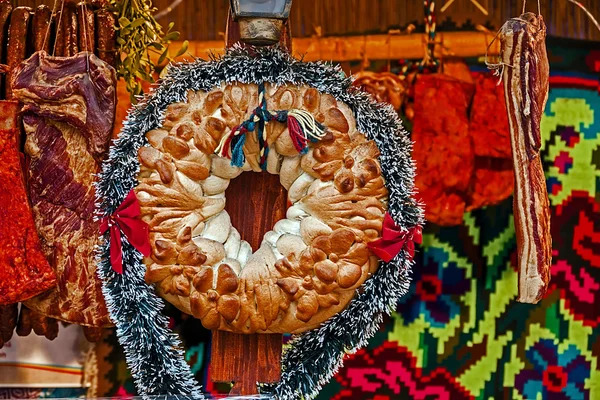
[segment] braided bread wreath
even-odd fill
[[[99,272],[107,304],[140,395],[202,395],[183,356],[180,341],[168,328],[157,293],[183,311],[200,319],[205,327],[243,333],[287,332],[296,334],[283,354],[281,382],[261,389],[280,398],[312,398],[340,366],[344,354],[359,349],[375,332],[383,314],[391,312],[408,287],[411,261],[406,245],[390,262],[380,262],[369,250],[366,244],[381,237],[383,216],[387,211],[402,230],[421,227],[422,210],[413,198],[414,165],[410,157],[411,143],[394,110],[351,87],[351,80],[335,65],[300,62],[277,47],[251,50],[235,46],[222,57],[172,65],[161,83],[131,110],[118,139],[113,144],[97,185],[99,217],[111,216],[132,188],[138,196],[143,221],[148,223],[152,256],[144,258],[123,236],[123,275],[111,270],[109,234],[105,234],[98,254]],[[264,170],[278,175],[292,205],[284,219],[277,222],[255,254],[233,226],[224,207],[226,187],[244,170]]]

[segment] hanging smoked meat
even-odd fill
[[[512,194],[514,185],[510,132],[504,97],[504,89],[492,74],[477,74],[473,80],[465,63],[454,62],[445,65],[444,71],[451,71],[452,75],[444,74],[419,75],[414,86],[409,89],[405,88],[407,80],[397,77],[393,79],[390,73],[361,72],[355,75],[354,85],[371,94],[376,100],[390,103],[413,122],[412,137],[415,142],[413,156],[417,164],[416,184],[419,190],[419,195],[425,204],[426,220],[445,227],[462,223],[464,212],[499,203]],[[406,98],[407,104],[400,105]]]
[[[390,72],[382,72],[378,73],[369,71],[362,71],[354,75],[354,79],[353,85],[358,87],[372,95],[377,101],[390,103],[395,110],[399,110],[403,103],[408,90],[407,80],[397,75]]]
[[[42,249],[57,274],[58,287],[24,303],[28,308],[41,314],[61,320],[87,326],[109,326],[110,322],[96,271],[94,248],[98,243],[98,224],[93,218],[95,206],[95,177],[107,152],[111,136],[116,102],[116,78],[114,69],[98,58],[88,53],[80,53],[71,57],[50,57],[44,52],[37,52],[18,68],[13,81],[13,94],[24,104],[23,121],[26,133],[25,153],[29,160],[29,191],[36,226],[42,241]]]
[[[475,94],[471,106],[469,130],[474,145],[475,163],[475,169],[473,182],[467,206],[467,211],[499,203],[511,195],[514,187],[514,178],[509,126],[504,97],[504,87],[498,84],[498,78],[490,74],[478,74],[476,81]]]
[[[505,102],[504,97],[504,87],[498,84],[498,78],[490,74],[478,74],[476,81],[475,95],[471,107],[469,131],[471,131],[474,145],[475,156],[511,159],[512,155],[510,141],[510,134]]]
[[[413,156],[417,165],[416,185],[418,189],[419,196],[425,204],[426,220],[441,225],[455,225],[461,223],[466,206],[465,194],[468,192],[474,169],[474,150],[469,131],[468,106],[470,102],[469,93],[464,89],[465,83],[446,75],[437,74],[419,76],[414,89],[414,114],[412,138],[414,142]]]
[[[519,17],[510,19],[501,28],[498,35],[501,43],[500,64],[493,66],[501,76],[504,84],[505,100],[508,112],[515,176],[514,214],[518,259],[519,285],[519,293],[517,301],[527,303],[538,303],[544,296],[548,288],[552,255],[550,224],[549,200],[540,152],[542,141],[540,126],[549,91],[549,65],[545,42],[546,36],[546,26],[542,16],[531,13],[525,13]]]
[[[490,74],[479,75],[473,84],[442,74],[432,74],[419,77],[414,88],[414,115],[412,137],[415,142],[413,156],[417,164],[416,184],[421,198],[425,204],[426,220],[445,227],[462,223],[464,212],[499,203],[510,196],[513,190],[513,173],[508,122],[503,98],[504,90],[496,86],[498,80]]]
[[[18,103],[10,101],[0,101],[0,305],[6,305],[26,300],[51,288],[56,285],[56,276],[42,252],[39,238],[35,228],[32,212],[27,196],[24,178],[21,165],[21,157],[17,147],[17,136],[19,132],[17,123]]]

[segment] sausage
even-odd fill
[[[45,316],[41,314],[31,310],[31,324],[34,332],[39,336],[45,336],[49,340],[53,340],[57,337],[58,333],[58,320],[51,318]]]
[[[17,303],[4,306],[0,306],[0,349],[7,342],[12,338],[13,332],[17,324],[18,310],[18,303]]]
[[[115,27],[116,19],[113,13],[106,9],[102,9],[98,11],[96,18],[97,41],[98,51],[98,56],[105,62],[114,67],[116,59],[115,42],[116,44],[116,31]]]
[[[0,64],[5,62],[5,55],[4,46],[8,24],[9,19],[12,11],[12,6],[9,0],[0,0]],[[0,76],[0,88],[4,79],[4,76]],[[1,90],[0,92],[4,94],[4,90]]]
[[[77,13],[76,6],[72,3],[67,3],[66,1],[63,10],[63,15],[61,23],[63,28],[64,34],[63,38],[64,42],[64,56],[70,57],[76,55],[78,52],[78,42],[77,17]]]
[[[16,332],[18,336],[28,336],[32,332],[31,310],[23,305],[21,305],[21,310],[20,310]]]
[[[91,5],[95,8],[100,9],[105,8],[110,6],[109,0],[91,0]]]
[[[2,44],[0,47],[0,63],[3,63],[5,61],[4,46],[8,23],[12,10],[12,6],[9,0],[0,0],[0,44]]]
[[[26,57],[26,50],[28,26],[31,18],[31,8],[27,7],[16,7],[13,11],[10,18],[10,24],[8,34],[7,57],[7,64],[10,70],[6,84],[5,93],[6,99],[12,99],[12,91],[10,81],[13,71]]]
[[[79,35],[79,50],[82,51],[94,52],[95,48],[95,21],[93,9],[85,2],[82,2],[77,5],[77,11]]]
[[[104,329],[102,328],[96,327],[92,327],[84,326],[83,329],[84,335],[85,337],[89,342],[96,343],[101,339]]]
[[[51,39],[50,36],[50,26],[52,15],[51,9],[45,5],[41,5],[36,8],[32,21],[33,29],[33,45],[34,51],[38,51],[42,50],[48,53],[49,51]]]
[[[51,54],[54,56],[64,56],[65,52],[64,47],[64,31],[62,21],[61,11],[59,9],[54,15],[54,25],[55,29],[54,44],[51,50]]]

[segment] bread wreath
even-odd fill
[[[356,288],[377,269],[378,259],[370,254],[367,243],[381,237],[383,217],[387,209],[387,193],[378,160],[379,152],[375,143],[356,130],[356,123],[349,108],[328,95],[306,86],[264,84],[267,110],[305,110],[328,129],[321,140],[309,144],[306,154],[299,154],[285,123],[274,121],[265,125],[266,142],[271,143],[264,168],[270,173],[279,175],[281,183],[288,191],[289,208],[285,219],[280,220],[265,236],[259,249],[255,253],[232,224],[225,208],[225,192],[231,179],[236,179],[242,171],[262,172],[257,129],[247,133],[243,149],[245,161],[242,167],[232,166],[232,160],[214,154],[218,145],[259,106],[259,85],[236,83],[219,85],[209,91],[189,91],[185,101],[168,105],[162,126],[145,134],[149,144],[138,151],[141,166],[136,189],[143,217],[149,224],[152,255],[144,260],[147,267],[146,282],[157,285],[159,295],[183,311],[201,320],[205,328],[247,333],[298,333],[316,326],[344,308],[354,295]]]
[[[302,63],[277,48],[247,50],[236,46],[220,59],[172,65],[165,79],[130,112],[105,164],[98,185],[98,209],[100,217],[112,216],[132,189],[136,192],[144,219],[150,226],[151,257],[145,258],[122,236],[123,275],[111,270],[109,234],[105,234],[98,256],[105,297],[139,392],[143,395],[185,394],[202,397],[184,358],[179,339],[171,333],[161,312],[163,304],[155,291],[181,309],[200,318],[206,327],[241,332],[304,332],[293,337],[282,358],[282,380],[273,387],[262,387],[283,399],[313,397],[341,365],[344,354],[357,350],[375,333],[383,315],[390,312],[408,287],[411,261],[408,241],[389,262],[378,262],[366,245],[381,236],[382,221],[389,216],[401,231],[408,232],[422,225],[422,210],[412,197],[414,176],[410,140],[391,106],[375,103],[369,96],[351,87],[351,82],[339,68],[320,63]],[[226,184],[243,170],[261,171],[263,167],[270,173],[278,173],[293,205],[285,217],[266,235],[260,249],[252,257],[224,210]],[[227,137],[241,125],[246,128],[263,98],[270,113],[294,110],[295,115],[310,115],[325,126],[326,132],[299,154],[298,139],[283,122],[268,122],[264,136],[246,132],[244,143]],[[230,143],[232,151],[223,151],[223,144]]]

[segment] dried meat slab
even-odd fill
[[[502,85],[498,85],[498,78],[490,74],[481,74],[477,77],[475,94],[471,108],[470,123],[469,129],[472,135],[475,153],[476,156],[512,159],[512,153],[510,139],[510,133],[506,108],[504,97],[504,89]]]
[[[482,157],[475,157],[475,169],[472,190],[470,193],[466,211],[474,210],[483,207],[497,204],[508,198],[512,194],[514,187],[514,174],[512,164],[512,160],[500,158]]]
[[[65,122],[77,128],[86,139],[88,152],[99,162],[103,159],[108,150],[114,122],[116,106],[116,77],[114,69],[92,54],[88,58],[84,52],[72,57],[52,57],[43,52],[36,52],[25,62],[20,67],[15,75],[13,86],[13,94],[25,105],[23,111],[55,121]]]
[[[36,53],[22,65],[15,75],[13,85],[15,96],[25,104],[23,122],[26,133],[25,152],[29,159],[29,190],[36,227],[42,240],[42,249],[57,274],[57,288],[27,301],[27,307],[46,316],[81,325],[101,327],[111,325],[101,289],[101,283],[97,277],[94,250],[98,242],[98,223],[93,219],[95,194],[93,185],[110,142],[116,103],[116,79],[114,69],[95,56],[81,53],[73,57],[50,57],[42,53]]]
[[[473,90],[473,85],[441,74],[432,74],[420,76],[415,86],[415,100],[412,138],[414,142],[413,156],[417,165],[417,173],[415,182],[419,191],[419,195],[425,204],[426,220],[441,225],[455,225],[461,222],[466,204],[465,196],[469,189],[474,168],[474,151],[469,131],[468,108]]]
[[[42,252],[40,242],[35,227],[32,213],[27,196],[21,165],[21,158],[17,147],[16,138],[18,133],[17,122],[18,102],[1,101],[0,106],[0,284],[0,305],[5,305],[26,300],[51,288],[56,285],[56,276]]]

